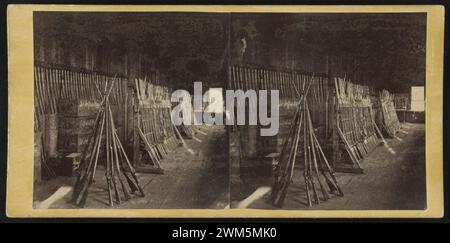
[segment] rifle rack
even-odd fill
[[[381,143],[383,143],[384,139],[374,120],[371,101],[369,97],[369,87],[361,85],[357,85],[340,78],[335,78],[334,81],[335,86],[337,103],[336,114],[336,123],[335,127],[339,138],[348,154],[352,164],[345,164],[341,163],[334,165],[334,169],[339,172],[363,173],[363,169],[360,162]]]
[[[299,141],[303,140],[303,151],[304,171],[303,175],[305,182],[305,186],[307,194],[307,203],[308,207],[313,206],[312,196],[314,199],[314,203],[319,204],[321,200],[326,202],[330,197],[330,193],[334,193],[340,196],[344,195],[336,180],[333,170],[329,164],[315,134],[306,97],[312,82],[313,76],[309,81],[302,83],[301,97],[291,124],[289,135],[285,138],[280,156],[277,170],[269,202],[278,207],[282,207],[287,191],[292,179],[297,156],[300,152]],[[314,181],[318,182],[323,197],[320,198]],[[326,184],[322,183],[324,179]],[[296,89],[297,93],[301,92]]]
[[[381,112],[379,113],[381,116],[381,121],[382,119],[380,126],[383,130],[388,136],[393,138],[400,129],[401,125],[398,118],[394,104],[394,95],[389,93],[387,90],[382,90],[382,92],[380,92],[380,106]]]
[[[135,84],[137,103],[137,124],[135,128],[137,132],[137,138],[139,141],[139,151],[145,151],[154,167],[151,167],[138,163],[139,159],[135,161],[136,163],[136,170],[143,173],[165,174],[160,161],[165,158],[169,153],[170,150],[177,146],[176,136],[171,123],[170,114],[170,108],[169,91],[168,87],[163,86],[156,83],[156,77],[147,79],[147,75],[144,80],[136,78],[135,80]]]
[[[111,91],[114,86],[115,77],[109,86],[106,82],[103,98],[100,104],[100,107],[95,120],[95,125],[82,159],[77,173],[78,175],[72,196],[72,202],[81,207],[84,207],[88,194],[88,190],[91,184],[95,182],[95,176],[101,151],[102,148],[106,157],[106,170],[105,175],[107,184],[109,204],[111,207],[115,203],[120,204],[122,199],[117,179],[122,189],[123,199],[128,200],[131,198],[130,193],[137,193],[141,197],[146,196],[139,184],[135,169],[130,162],[122,145],[117,134],[110,105],[109,98]],[[124,181],[128,182],[129,191]],[[113,190],[115,199],[113,199]],[[100,93],[98,86],[97,89]]]
[[[182,125],[177,126],[177,128],[180,133],[184,138],[188,139],[192,139],[195,134],[194,130],[189,126],[184,124],[180,124]]]

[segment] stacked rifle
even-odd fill
[[[59,113],[65,112],[64,107],[60,105],[62,101],[69,101],[74,103],[81,102],[99,102],[102,98],[102,91],[108,82],[110,83],[113,77],[95,72],[83,70],[72,70],[72,68],[51,66],[52,67],[41,64],[36,64],[34,68],[34,96],[35,114],[34,118],[35,130],[41,132],[41,140],[44,135],[42,120],[45,115],[55,115]],[[112,87],[109,99],[111,104],[119,104],[124,102],[126,80],[123,78],[116,77],[116,81]],[[56,175],[47,163],[47,159],[46,152],[42,144],[42,162],[44,171],[51,176]]]
[[[314,100],[313,110],[320,111],[320,115],[324,115],[327,117],[324,122],[327,132],[329,127],[328,114],[329,113],[328,106],[328,78],[321,76],[313,76],[308,73],[295,70],[277,70],[251,66],[245,66],[235,65],[230,67],[229,76],[229,88],[233,90],[241,90],[245,91],[252,90],[256,91],[256,95],[259,96],[259,90],[267,90],[269,97],[272,90],[276,90],[279,92],[280,102],[280,107],[284,107],[295,110],[298,104],[300,98],[299,94],[295,91],[295,85],[299,83],[304,83],[312,78],[313,80],[311,87],[311,94],[309,98]],[[240,126],[241,144],[246,144],[243,140],[248,130],[248,126]],[[246,105],[255,107],[258,104],[253,104],[251,99]],[[242,152],[242,157],[247,157],[245,148]],[[261,138],[261,140],[268,140],[271,138]],[[263,143],[266,141],[261,141],[259,142]],[[321,102],[319,104],[314,102]]]
[[[174,149],[178,144],[174,135],[174,131],[170,119],[170,112],[169,108],[144,107],[140,109],[141,113],[141,125],[139,129],[140,136],[143,142],[149,156],[152,162],[155,166],[160,167],[160,161],[168,155],[170,151]]]
[[[361,169],[360,161],[364,158],[381,143],[376,134],[378,134],[382,140],[382,136],[379,132],[378,128],[375,123],[372,112],[372,107],[369,95],[369,89],[367,86],[357,85],[340,78],[335,78],[335,83],[337,103],[337,131],[347,151],[354,166]]]
[[[332,104],[330,101],[330,94],[332,94],[332,89],[330,92],[330,82],[329,78],[325,77],[314,77],[314,80],[311,86],[309,93],[310,107],[312,115],[313,120],[313,124],[317,125],[324,129],[319,129],[318,136],[323,139],[327,139],[331,134],[332,130],[333,118],[332,111],[330,108]]]
[[[56,172],[51,167],[48,163],[47,160],[47,154],[45,150],[44,139],[42,132],[41,133],[39,137],[40,142],[36,142],[36,144],[40,144],[40,159],[42,166],[41,166],[43,174],[47,175],[48,178],[53,178],[57,176]],[[42,131],[42,127],[41,129],[40,124],[39,122],[34,122],[34,130],[35,134],[38,132]],[[38,121],[37,114],[36,110],[34,113],[34,121]]]
[[[410,109],[409,95],[406,93],[395,93],[397,94],[392,94],[394,97],[394,106],[396,110],[406,110]]]
[[[136,91],[139,104],[139,115],[140,119],[138,127],[140,138],[145,149],[151,161],[155,167],[161,169],[160,161],[168,155],[170,151],[174,149],[178,144],[173,126],[170,118],[171,105],[169,97],[169,91],[168,87],[157,84],[154,79],[152,84],[150,79],[145,78],[144,80],[140,79],[135,79]]]
[[[36,65],[34,69],[34,93],[35,115],[35,124],[36,128],[43,127],[39,124],[42,116],[50,114],[57,114],[63,112],[64,107],[60,106],[61,101],[70,101],[74,103],[81,102],[99,102],[102,97],[102,92],[109,81],[110,84],[113,77],[93,72],[83,71],[72,71],[67,68],[59,67],[48,67],[41,65]],[[116,105],[125,103],[126,83],[126,78],[115,77],[116,81],[111,91],[110,98],[110,103]]]
[[[269,201],[278,207],[282,207],[286,196],[288,187],[292,181],[297,158],[299,155],[303,161],[303,175],[305,184],[307,203],[309,207],[313,206],[313,203],[318,204],[322,201],[327,201],[332,193],[343,196],[343,192],[340,188],[334,175],[334,171],[330,166],[315,134],[310,114],[307,98],[306,98],[310,89],[313,78],[305,82],[299,82],[301,88],[297,89],[294,84],[295,92],[301,97],[291,124],[289,135],[285,138],[283,148],[280,155],[277,172]],[[322,197],[318,196],[321,192]]]
[[[100,103],[100,108],[95,120],[95,126],[83,156],[80,166],[77,171],[78,175],[72,196],[72,202],[81,207],[84,207],[88,194],[88,189],[94,181],[96,172],[98,165],[100,154],[104,155],[103,158],[106,159],[106,170],[105,174],[107,186],[109,205],[113,206],[115,203],[120,204],[123,199],[128,201],[131,197],[131,193],[137,193],[140,197],[145,195],[140,185],[134,168],[130,162],[117,134],[109,99],[114,85],[115,79],[110,83],[107,82],[104,89],[102,101]]]
[[[391,137],[394,137],[396,133],[401,127],[396,111],[394,104],[394,98],[393,94],[390,94],[387,90],[383,90],[380,94],[380,100],[381,106],[382,122],[381,126],[386,134]]]
[[[191,140],[195,133],[191,126],[183,124],[182,124],[178,126],[177,127],[177,128],[179,132],[183,137]]]

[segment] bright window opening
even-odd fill
[[[411,88],[411,110],[414,111],[425,111],[425,99],[424,86],[414,86],[412,87]]]
[[[222,88],[210,88],[208,92],[209,93],[208,98],[208,102],[206,110],[206,112],[215,113],[222,113],[224,110],[224,102],[222,92]]]

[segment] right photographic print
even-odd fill
[[[230,18],[230,62],[228,86],[239,98],[228,114],[236,123],[229,127],[230,196],[230,208],[313,210],[423,210],[427,208],[425,148],[425,94],[427,13],[231,13]]]

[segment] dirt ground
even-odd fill
[[[344,192],[344,197],[334,197],[327,201],[309,208],[306,204],[306,193],[304,188],[302,171],[297,170],[290,186],[282,209],[340,210],[396,210],[421,209],[426,208],[425,154],[425,125],[408,123],[403,125],[402,130],[396,134],[398,138],[386,139],[388,146],[379,146],[361,163],[365,174],[336,173],[337,180]],[[236,188],[232,188],[232,200],[241,200],[260,187],[272,185],[273,178],[269,176],[259,176],[247,169],[247,174],[241,175],[242,183]],[[248,208],[267,209],[278,209],[266,202],[270,193],[267,194],[250,204]]]
[[[134,196],[129,200],[112,208],[156,208],[199,209],[204,208],[209,209],[224,208],[229,204],[228,191],[229,186],[228,153],[226,132],[223,126],[202,126],[195,129],[200,129],[196,134],[194,139],[185,139],[187,147],[195,152],[192,155],[186,148],[181,146],[172,151],[171,155],[165,158],[161,163],[165,171],[164,175],[138,173],[138,178],[145,193],[145,197]],[[91,186],[85,208],[109,208],[108,203],[104,170],[99,169],[96,175],[96,183]],[[40,201],[45,199],[63,185],[73,186],[75,178],[66,178],[61,177],[42,183],[35,188],[35,198]],[[49,208],[77,208],[69,202],[71,193],[69,193],[54,203]]]

